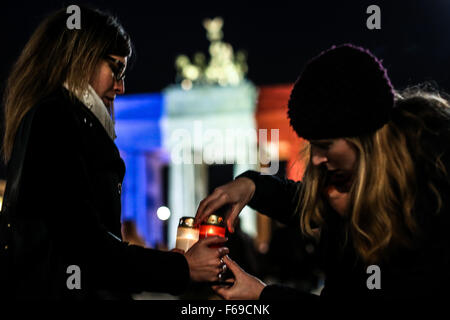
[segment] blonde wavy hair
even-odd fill
[[[442,198],[436,185],[436,181],[448,181],[446,169],[442,161],[446,143],[450,141],[439,137],[450,132],[450,109],[448,101],[436,92],[427,91],[419,87],[414,87],[397,94],[394,111],[391,120],[373,134],[359,137],[345,138],[357,151],[357,161],[353,184],[349,192],[350,204],[349,214],[346,221],[345,242],[350,238],[358,256],[366,263],[376,263],[389,257],[389,251],[398,247],[407,247],[411,245],[414,238],[420,231],[415,214],[416,198],[419,186],[424,185],[436,197],[435,212],[439,212],[442,207]],[[302,186],[299,191],[300,195],[297,209],[300,213],[300,224],[302,232],[313,237],[316,233],[313,227],[322,227],[326,221],[326,213],[330,208],[322,192],[325,186],[326,172],[323,168],[313,166],[310,160],[310,148],[308,143],[302,154],[307,164]],[[441,145],[437,144],[438,139],[447,140]]]

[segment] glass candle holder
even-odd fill
[[[199,229],[194,227],[194,217],[181,217],[179,223],[177,230],[176,244],[176,248],[187,251],[199,240]]]
[[[200,225],[199,232],[199,239],[208,238],[206,237],[212,236],[216,236],[225,237],[226,231],[225,225],[224,221],[222,217],[214,214],[213,214],[209,216],[207,220]]]
[[[225,223],[223,217],[215,214],[211,214],[207,219],[207,220],[202,223],[199,228],[199,239],[208,238],[206,237],[216,236],[225,237],[226,233],[226,228]],[[225,278],[219,278],[219,280],[211,283],[217,285],[231,285],[231,283],[225,281]],[[211,248],[218,248],[223,245],[210,245]],[[224,277],[226,275],[220,274]]]

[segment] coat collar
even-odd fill
[[[115,130],[114,126],[115,124],[107,110],[101,99],[92,87],[88,83],[88,88],[84,92],[80,92],[76,90],[71,90],[66,82],[63,85],[66,89],[73,93],[88,109],[92,112],[102,125],[113,142],[115,140],[116,136]]]

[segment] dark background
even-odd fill
[[[116,14],[133,39],[137,55],[134,66],[127,75],[127,92],[157,92],[175,81],[174,58],[181,53],[191,56],[197,51],[207,52],[209,43],[206,38],[206,32],[202,25],[202,20],[207,17],[223,16],[224,20],[224,41],[231,43],[235,50],[242,49],[247,52],[249,68],[248,78],[257,85],[293,82],[307,60],[322,50],[334,44],[350,42],[367,47],[384,60],[395,85],[400,87],[426,80],[436,80],[444,89],[450,89],[448,72],[450,47],[449,41],[450,15],[450,1],[443,0],[347,1],[275,1],[271,3],[251,2],[209,1],[209,4],[196,1],[183,2],[179,1],[39,1],[33,2],[9,0],[0,4],[0,20],[2,33],[0,82],[3,86],[11,65],[17,57],[31,34],[43,17],[53,10],[73,4],[87,3]],[[370,30],[366,29],[367,7],[371,4],[377,4],[381,9],[382,30]]]
[[[270,3],[237,1],[184,2],[176,1],[34,1],[8,1],[0,3],[1,48],[0,53],[0,90],[3,91],[9,70],[36,26],[51,11],[73,4],[89,4],[117,15],[133,40],[137,53],[134,64],[127,74],[126,87],[127,93],[148,92],[158,92],[175,81],[174,61],[176,56],[183,53],[191,57],[197,51],[207,52],[209,43],[201,21],[207,17],[223,16],[224,20],[224,41],[231,43],[235,50],[243,49],[247,52],[249,69],[248,78],[258,86],[293,82],[308,59],[334,44],[350,42],[366,47],[383,60],[394,85],[398,89],[424,81],[434,81],[443,90],[450,91],[450,81],[448,73],[450,65],[449,21],[450,13],[450,1],[443,0],[349,1],[275,1]],[[366,26],[367,15],[366,10],[371,3],[381,7],[381,30],[368,30]]]

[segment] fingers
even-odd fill
[[[202,221],[206,219],[208,215],[205,213],[205,209],[209,204],[211,201],[215,201],[219,196],[219,193],[214,192],[214,193],[207,197],[201,201],[197,210],[194,222],[195,225],[199,225]]]
[[[244,207],[242,207],[238,205],[234,205],[230,211],[226,216],[227,227],[229,231],[229,232],[234,233],[235,229],[234,230],[234,226],[236,223],[236,219],[243,208]]]
[[[236,279],[239,275],[239,274],[243,272],[243,271],[234,261],[230,259],[228,255],[227,255],[223,257],[223,260],[226,266],[233,274]]]
[[[225,243],[228,239],[229,238],[225,238],[217,236],[211,236],[213,237],[208,237],[199,241],[201,243],[206,246],[217,245],[219,245]],[[221,247],[220,249],[222,249]]]
[[[233,299],[233,297],[234,287],[236,283],[234,279],[228,279],[224,281],[228,284],[224,285],[216,285],[212,286],[212,288],[217,294],[221,296],[225,299],[228,300]]]
[[[228,288],[224,286],[214,286],[214,291],[221,296],[226,299],[254,300],[259,298],[262,292],[267,285],[257,278],[248,274],[243,270],[233,261],[226,255],[223,259],[228,268],[231,270],[234,275],[234,282],[232,286]]]
[[[196,216],[194,221],[195,225],[199,224],[208,217],[208,216],[216,211],[224,205],[232,203],[232,201],[229,194],[228,189],[222,186],[215,189],[213,193],[206,198],[201,201],[197,210]]]
[[[223,259],[224,258],[219,258],[218,261],[217,267],[217,271],[219,279],[220,280],[222,280],[222,276],[224,275],[227,269],[226,265]]]
[[[226,300],[230,300],[230,296],[229,292],[231,289],[232,288],[227,288],[224,286],[214,286],[212,287],[215,292]]]
[[[229,254],[230,252],[228,248],[226,247],[223,247],[219,248],[218,252],[218,256],[221,257],[222,257]],[[222,265],[224,265],[224,263],[222,260]]]
[[[227,219],[227,226],[228,230],[230,233],[234,233],[235,229],[234,231],[234,219]]]
[[[213,289],[217,294],[219,290],[222,294],[219,294],[223,297],[224,297],[223,293],[225,292],[223,291],[231,289],[235,283],[235,279],[232,278],[224,280],[221,284],[217,284],[210,287]],[[224,289],[226,290],[222,290],[220,289]]]
[[[205,219],[211,214],[212,214],[220,208],[225,205],[229,203],[230,203],[229,198],[225,193],[221,194],[215,198],[209,201],[205,206],[202,213],[200,215],[198,221],[198,223],[200,223]]]
[[[216,258],[215,262],[210,266],[212,268],[210,269],[212,273],[210,281],[214,282],[217,281],[222,281],[226,268],[225,263],[223,259],[219,257],[220,258]]]
[[[212,289],[216,291],[218,289],[223,287],[227,288],[231,288],[235,283],[235,279],[234,278],[231,278],[223,280],[223,282],[219,284],[214,284],[216,285],[211,286]]]

